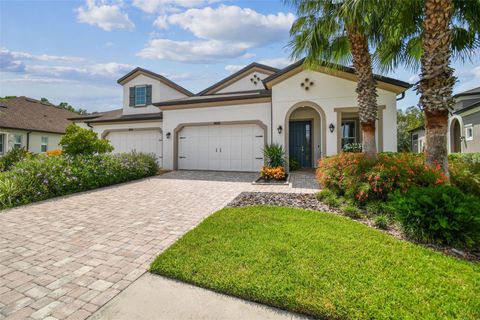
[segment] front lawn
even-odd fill
[[[386,318],[437,319],[441,318],[480,319],[480,264],[458,260],[407,242],[401,241],[352,220],[326,213],[281,207],[256,206],[224,209],[212,215],[159,256],[151,265],[152,272],[232,295],[286,309],[319,317],[336,318]]]

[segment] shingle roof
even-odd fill
[[[163,118],[162,112],[148,113],[141,114],[123,115],[123,109],[121,108],[105,112],[95,113],[87,115],[76,117],[70,118],[70,120],[79,121],[83,121],[87,123],[116,122],[124,121],[147,120],[155,120]]]
[[[0,101],[0,127],[5,128],[58,133],[64,133],[67,126],[71,123],[68,119],[79,114],[56,107],[52,104],[43,102],[23,96],[19,97],[1,100]]]
[[[455,113],[457,114],[462,113],[466,111],[470,110],[476,107],[480,106],[480,98],[476,98],[478,99],[472,99],[464,100],[462,104],[462,107],[456,110]]]
[[[477,88],[473,88],[473,89],[458,93],[459,94],[454,95],[454,99],[455,98],[463,96],[478,95],[480,95],[480,87],[475,87]]]

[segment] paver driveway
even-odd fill
[[[79,194],[0,212],[0,318],[37,319],[49,318],[66,319],[82,319],[86,318],[144,273],[153,258],[212,212],[223,207],[242,191],[312,192],[312,189],[301,189],[284,186],[254,186],[250,184],[256,175],[249,173],[227,173],[179,171],[148,179]]]

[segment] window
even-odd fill
[[[47,152],[48,148],[48,137],[41,137],[41,152]]]
[[[135,89],[135,106],[139,106],[146,105],[146,86],[136,86]]]
[[[468,124],[470,125],[465,125],[465,135],[466,141],[470,141],[473,140],[473,134],[474,136],[473,128],[472,124]]]
[[[357,143],[356,130],[356,122],[353,120],[350,120],[346,121],[342,121],[342,147],[343,147],[347,144],[353,143]]]
[[[22,136],[23,135],[15,134],[13,138],[13,147],[16,148],[21,148],[22,146]]]
[[[0,154],[4,154],[5,148],[5,134],[0,134]]]

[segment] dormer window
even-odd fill
[[[146,86],[136,86],[135,89],[135,106],[141,106],[146,105]]]
[[[130,87],[130,97],[129,105],[132,107],[141,107],[152,104],[152,86],[150,85],[140,85],[138,86]]]

